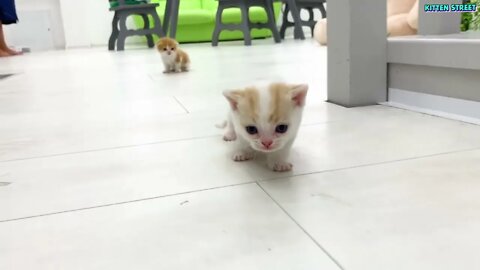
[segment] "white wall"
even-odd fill
[[[66,48],[80,47],[100,45],[106,45],[111,31],[111,21],[114,14],[108,10],[108,0],[82,0],[82,4],[80,6],[77,1],[69,0],[59,0],[63,19],[63,24],[65,31]]]
[[[5,30],[9,44],[16,46],[21,46],[34,47],[42,49],[60,49],[65,47],[64,28],[63,30],[62,18],[59,6],[59,0],[15,0],[16,6],[19,19],[19,23],[5,27]],[[41,19],[43,20],[37,25],[35,25],[35,21]],[[49,29],[41,28],[47,26],[48,25]]]
[[[87,9],[85,5],[87,1],[83,0],[80,5],[79,2],[70,0],[59,0],[60,4],[60,8],[62,16],[63,21],[63,25],[65,36],[65,48],[78,47],[89,46],[88,26],[86,26],[92,17],[87,13]]]
[[[97,46],[104,46],[108,44],[108,39],[111,32],[111,24],[114,13],[109,11],[108,0],[82,0],[82,5],[79,5],[77,1],[69,0],[59,0],[63,18],[63,24],[65,31],[66,48]],[[138,42],[138,38],[134,37],[127,39],[127,43],[133,43]],[[134,24],[130,21],[129,23],[130,27]]]

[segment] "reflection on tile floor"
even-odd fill
[[[0,80],[5,79],[13,75],[14,74],[0,74]]]

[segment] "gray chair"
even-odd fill
[[[154,47],[153,34],[157,35],[159,37],[164,37],[165,34],[162,28],[160,19],[156,11],[158,4],[150,3],[144,0],[140,1],[128,1],[129,3],[125,0],[110,0],[110,2],[114,2],[117,4],[109,9],[115,13],[112,22],[112,32],[109,41],[108,50],[115,50],[115,43],[118,51],[124,50],[126,38],[132,36],[146,36],[148,47]],[[138,15],[142,17],[144,22],[144,26],[143,29],[128,29],[126,24],[127,18],[132,15]],[[150,28],[150,23],[148,15],[152,17],[154,22],[154,26]]]
[[[248,46],[251,45],[251,31],[254,27],[258,29],[267,28],[271,30],[275,42],[278,43],[282,41],[276,25],[273,7],[273,0],[218,0],[219,3],[216,15],[216,23],[212,38],[212,46],[217,46],[218,44],[221,31],[226,30],[239,30],[243,32],[244,38],[244,44]],[[228,8],[239,8],[241,11],[241,24],[226,24],[221,21],[223,11]],[[250,7],[254,7],[255,6],[264,8],[267,14],[267,23],[258,23],[250,22],[248,12]]]
[[[319,9],[323,18],[326,18],[327,14],[324,5],[326,2],[326,0],[296,0],[296,4],[298,9],[300,10],[304,9],[308,11],[309,17],[307,21],[301,20],[301,25],[309,27],[313,36],[314,29],[316,22],[314,18],[314,9]],[[282,39],[286,38],[285,37],[286,28],[294,26],[294,23],[289,21],[288,17],[290,10],[288,3],[285,3],[284,8],[283,15],[282,24],[280,28],[280,34]],[[294,34],[296,38],[298,34],[295,32]]]

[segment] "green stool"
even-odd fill
[[[266,28],[271,30],[275,42],[280,44],[281,38],[276,25],[273,7],[273,0],[218,0],[218,8],[216,14],[216,19],[214,31],[212,37],[212,46],[217,46],[219,41],[219,36],[222,30],[228,30],[230,31],[239,30],[243,32],[244,40],[244,44],[247,46],[251,45],[251,30],[254,28],[259,29]],[[222,15],[224,10],[231,8],[239,8],[241,11],[241,20],[240,24],[226,23],[222,22]],[[249,9],[255,6],[264,8],[267,14],[267,20],[265,23],[255,22],[251,22],[249,18]]]
[[[300,10],[304,9],[308,11],[309,19],[306,21],[301,20],[300,22],[302,26],[307,26],[311,29],[312,37],[313,37],[314,28],[317,21],[315,21],[314,16],[314,9],[319,9],[321,13],[322,18],[326,18],[327,14],[324,5],[326,2],[326,0],[295,0],[298,9]],[[291,12],[289,4],[285,2],[285,8],[283,12],[283,19],[280,31],[281,38],[284,39],[286,30],[289,27],[295,26],[295,23],[288,20],[288,16]],[[297,38],[300,36],[296,30],[294,33],[294,37]]]
[[[119,51],[124,50],[125,42],[126,38],[130,36],[146,36],[148,47],[154,47],[153,33],[159,37],[164,37],[165,35],[161,25],[160,19],[156,11],[158,4],[153,3],[149,3],[145,0],[110,0],[110,11],[114,11],[114,17],[112,21],[112,32],[110,37],[108,46],[109,50],[114,50],[116,44]],[[144,22],[144,28],[133,30],[127,28],[126,22],[127,18],[132,15],[140,15]],[[150,28],[150,22],[148,16],[149,14],[153,19],[154,24],[153,28]]]

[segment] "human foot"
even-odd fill
[[[1,48],[0,51],[0,57],[5,57],[12,56],[21,55],[24,53],[20,51],[16,51],[9,48]]]
[[[6,52],[8,51],[0,50],[0,57],[6,57],[11,56],[10,53]]]
[[[17,55],[21,55],[24,53],[21,51],[16,51],[9,48],[8,47],[6,51],[9,53],[9,54],[13,56]]]

